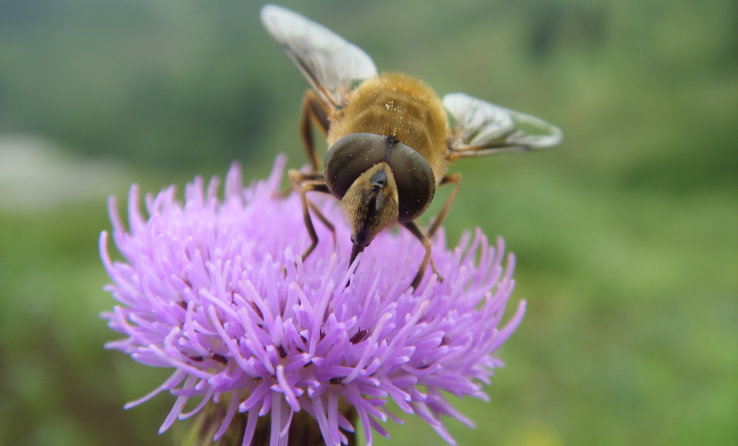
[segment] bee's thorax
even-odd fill
[[[434,173],[435,178],[442,178],[446,172],[448,151],[447,147],[448,129],[447,118],[441,102],[433,90],[424,83],[407,75],[396,73],[386,73],[367,80],[352,92],[346,107],[333,113],[330,118],[331,122],[328,135],[328,147],[332,146],[338,139],[353,133],[372,133],[380,135],[387,135],[412,148],[423,156],[429,163]]]

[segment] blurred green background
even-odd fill
[[[371,54],[381,70],[399,70],[422,77],[441,94],[460,91],[545,118],[563,128],[566,142],[555,150],[458,162],[452,169],[465,175],[460,195],[446,224],[451,241],[479,224],[489,236],[502,235],[518,257],[516,299],[528,299],[528,313],[520,329],[499,353],[507,365],[494,376],[490,403],[462,400],[456,405],[479,424],[474,431],[452,420],[449,427],[460,445],[738,445],[738,304],[738,156],[735,137],[738,118],[738,43],[734,1],[548,0],[427,2],[285,1],[291,7],[339,32]],[[105,196],[115,193],[123,202],[132,181],[151,191],[201,175],[223,175],[233,159],[243,163],[247,178],[264,178],[277,152],[288,153],[292,167],[305,163],[296,128],[304,80],[263,30],[257,17],[259,4],[246,1],[201,2],[0,0],[0,445],[166,445],[179,435],[177,428],[159,437],[156,432],[174,399],[165,395],[127,412],[121,406],[156,387],[169,372],[140,366],[122,353],[102,350],[103,342],[119,337],[97,316],[115,303],[101,288],[107,280],[96,251],[99,231],[109,228]],[[394,440],[377,444],[444,444],[429,427],[411,416],[405,426],[387,423]]]

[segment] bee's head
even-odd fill
[[[353,245],[351,261],[367,246],[371,243],[375,236],[385,228],[397,222],[399,215],[399,207],[397,187],[391,169],[387,163],[383,162],[375,165],[362,173],[349,188],[341,200],[342,209],[351,227],[351,237]]]
[[[352,229],[353,248],[351,262],[366,247],[381,230],[394,223],[411,221],[421,214],[431,202],[435,191],[435,181],[432,169],[423,156],[391,135],[383,135],[368,133],[354,133],[342,137],[332,145],[326,157],[324,176],[329,190],[337,198],[341,200],[343,210]]]

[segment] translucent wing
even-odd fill
[[[562,133],[559,128],[539,118],[512,110],[460,93],[447,94],[443,99],[443,103],[450,116],[452,131],[450,145],[455,157],[475,156],[499,152],[534,149],[550,147],[560,143],[562,139]]]
[[[336,107],[344,105],[353,83],[376,75],[377,71],[372,59],[362,50],[323,26],[283,7],[269,4],[261,8],[261,20],[267,30],[297,66],[314,90],[328,103]]]

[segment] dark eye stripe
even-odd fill
[[[403,222],[412,220],[423,213],[432,200],[435,192],[435,180],[432,170],[426,160],[416,151],[392,137],[368,133],[358,133],[345,136],[340,139],[332,146],[327,155],[324,172],[327,184],[333,195],[341,199],[357,177],[376,164],[384,161],[388,163],[392,171],[398,189],[399,205],[399,221]]]

